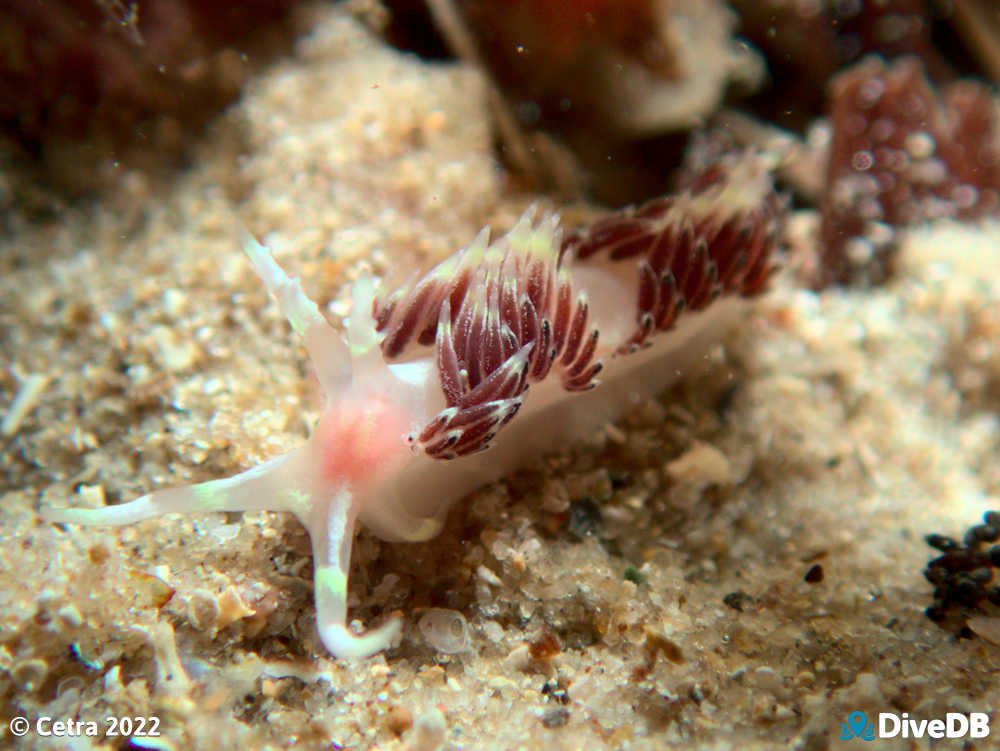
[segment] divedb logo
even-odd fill
[[[841,739],[848,740],[855,738],[869,742],[876,738],[922,738],[927,737],[932,739],[953,738],[984,738],[990,735],[989,715],[985,713],[947,713],[943,719],[911,719],[908,713],[891,713],[883,712],[878,714],[877,722],[869,722],[867,715],[859,710],[848,714],[847,720],[841,723]]]

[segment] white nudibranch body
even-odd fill
[[[314,556],[317,627],[324,645],[338,658],[365,657],[398,643],[402,623],[396,618],[359,636],[347,628],[347,582],[356,520],[386,540],[423,541],[438,534],[449,507],[476,488],[501,477],[519,464],[615,418],[631,406],[667,387],[715,335],[709,334],[734,318],[749,297],[763,290],[771,270],[780,206],[760,159],[752,155],[698,181],[699,188],[601,220],[564,241],[556,216],[536,217],[530,209],[507,234],[490,245],[488,231],[410,285],[378,299],[371,279],[356,282],[345,338],[330,326],[296,280],[287,277],[266,248],[246,233],[242,247],[306,347],[327,400],[320,422],[304,446],[229,478],[155,492],[124,504],[98,509],[45,509],[42,514],[52,522],[119,525],[165,513],[270,509],[294,513],[310,533]]]

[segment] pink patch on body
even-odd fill
[[[345,483],[353,487],[366,484],[385,474],[390,468],[393,459],[404,457],[407,449],[404,437],[407,427],[400,409],[378,398],[373,398],[362,404],[341,402],[324,413],[317,429],[318,444],[321,452],[321,478],[331,484]]]

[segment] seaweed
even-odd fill
[[[898,230],[937,218],[976,219],[994,214],[1000,204],[1000,122],[988,89],[973,81],[956,81],[937,91],[926,77],[921,60],[907,56],[888,64],[878,57],[869,57],[833,78],[830,97],[831,143],[822,205],[822,270],[816,286],[823,287],[833,283],[880,284],[891,276],[898,243]]]

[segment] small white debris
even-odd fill
[[[972,631],[985,640],[995,645],[1000,645],[1000,617],[982,616],[973,616],[968,618],[966,622],[968,626]]]
[[[101,508],[105,506],[105,492],[103,486],[99,484],[97,485],[80,485],[77,490],[77,495],[80,501],[78,506],[91,509]]]
[[[31,692],[37,689],[44,681],[48,674],[49,667],[46,661],[40,658],[31,658],[20,661],[14,666],[10,674],[14,683],[23,691]]]
[[[186,306],[187,297],[184,293],[177,289],[172,288],[165,290],[162,297],[163,301],[163,310],[174,319],[179,319],[182,315]]]
[[[384,600],[389,597],[400,581],[399,575],[389,573],[385,575],[379,584],[372,589],[372,597],[377,600]]]
[[[195,345],[189,340],[178,337],[172,329],[162,325],[152,327],[150,333],[156,348],[157,359],[164,369],[174,372],[178,372],[186,369],[194,363],[198,355],[198,351]]]
[[[477,576],[483,581],[492,586],[498,587],[502,586],[502,581],[492,569],[484,565],[479,565],[476,570]]]
[[[606,423],[603,427],[609,441],[618,445],[622,445],[626,442],[627,438],[626,434],[618,427],[611,423]]]
[[[852,706],[867,707],[879,706],[885,703],[885,698],[883,694],[879,677],[875,673],[863,672],[857,675],[854,684],[847,689],[845,695],[852,702]]]
[[[502,664],[504,671],[509,674],[518,671],[526,671],[531,663],[531,658],[529,645],[522,643],[516,647],[503,659]]]
[[[672,481],[696,485],[727,484],[732,481],[732,474],[730,464],[725,455],[718,449],[707,443],[695,441],[687,451],[676,459],[666,464],[665,471]]]
[[[174,697],[181,697],[186,695],[190,686],[190,679],[181,664],[177,649],[174,629],[167,621],[158,621],[149,626],[133,626],[131,630],[145,635],[153,648],[156,663],[157,679],[157,688]]]
[[[67,626],[74,628],[80,627],[84,622],[84,618],[82,614],[76,606],[72,604],[68,604],[61,607],[57,613],[57,617]]]
[[[485,622],[483,625],[483,632],[487,639],[495,644],[498,644],[505,640],[506,636],[504,628],[496,621],[491,620]]]
[[[187,597],[187,613],[189,622],[200,630],[205,631],[213,628],[219,617],[219,606],[215,596],[206,589],[196,589]]]
[[[845,252],[850,263],[856,267],[864,267],[871,263],[874,256],[874,248],[872,244],[869,240],[859,237],[855,237],[848,241],[845,246]]]
[[[40,395],[49,381],[49,376],[42,374],[29,374],[23,379],[19,390],[0,426],[0,433],[5,436],[11,436],[16,432],[22,421],[37,403]]]
[[[418,627],[425,640],[433,647],[439,651],[448,654],[453,654],[465,651],[469,648],[469,638],[468,625],[463,615],[457,611],[439,608],[431,608],[424,612],[418,623]]]
[[[562,481],[550,478],[545,481],[542,490],[542,501],[541,508],[545,511],[551,513],[561,513],[567,510],[570,505],[570,499],[565,485]]]
[[[218,596],[218,612],[214,626],[216,630],[222,630],[235,621],[255,615],[256,611],[246,605],[240,594],[232,584]]]
[[[416,718],[413,729],[413,736],[408,746],[409,751],[436,751],[444,744],[447,727],[444,715],[440,710],[436,708]]]
[[[904,147],[911,157],[915,159],[925,159],[931,156],[935,150],[935,142],[933,137],[927,132],[922,131],[913,133],[907,135],[904,141]]]

